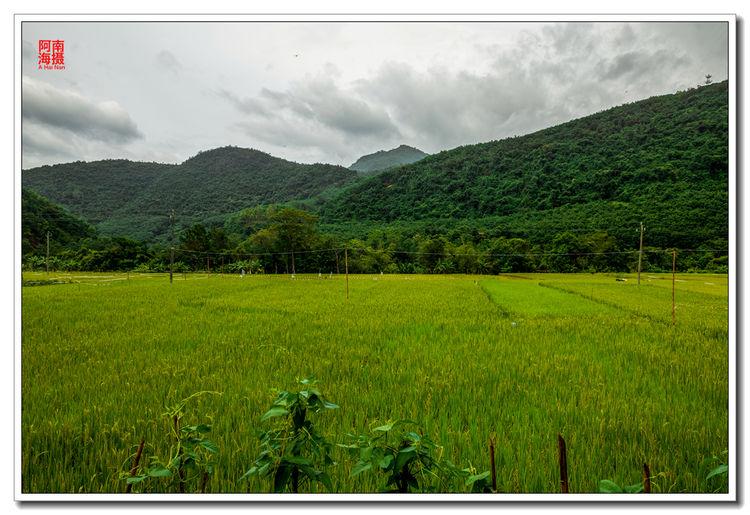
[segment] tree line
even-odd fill
[[[44,270],[49,263],[50,270],[169,272],[172,246],[175,254],[173,268],[175,272],[207,271],[225,273],[343,273],[347,264],[349,273],[408,273],[441,274],[452,273],[485,274],[534,272],[627,272],[637,270],[638,252],[632,241],[625,242],[606,232],[576,233],[565,231],[550,235],[545,241],[536,242],[516,237],[486,237],[480,232],[434,234],[374,228],[363,238],[345,238],[320,231],[316,214],[294,208],[270,206],[245,210],[229,227],[196,224],[179,231],[171,244],[149,244],[122,237],[90,237],[68,246],[55,245],[49,259],[38,249],[24,256],[23,267],[27,270]],[[727,240],[713,240],[679,255],[677,270],[726,273],[728,268]],[[672,271],[672,249],[644,246],[642,270],[649,272]]]

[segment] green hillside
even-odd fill
[[[107,160],[88,163],[78,162],[23,170],[23,186],[43,194],[94,224],[103,234],[128,236],[145,240],[165,237],[169,231],[169,212],[174,209],[178,228],[198,222],[221,221],[226,215],[250,206],[310,198],[332,187],[343,185],[356,179],[356,173],[343,167],[325,164],[300,164],[284,160],[256,150],[233,147],[225,147],[202,152],[179,165],[133,162],[125,160]]]
[[[361,232],[387,224],[400,228],[432,226],[444,231],[460,224],[543,242],[556,232],[605,230],[631,241],[640,220],[647,222],[650,244],[689,247],[711,240],[728,238],[728,121],[727,82],[712,85],[624,105],[528,135],[462,147],[432,155],[416,163],[387,171],[346,188],[321,208],[322,219],[332,231],[347,232],[355,219]]]
[[[32,191],[22,189],[22,254],[25,256],[33,253],[42,254],[46,253],[46,240],[48,231],[50,235],[50,249],[53,253],[68,245],[76,243],[83,239],[95,236],[95,231],[92,226],[72,215],[64,209]]]
[[[399,147],[386,151],[382,150],[371,154],[360,157],[357,161],[348,168],[356,171],[363,175],[368,175],[394,167],[416,162],[429,155],[415,148],[405,145],[400,145]]]

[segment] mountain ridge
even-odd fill
[[[358,171],[363,175],[370,175],[391,168],[416,162],[430,155],[418,149],[401,143],[401,145],[390,150],[379,150],[373,153],[362,156],[347,168]]]
[[[328,189],[356,180],[357,173],[341,166],[320,163],[304,164],[288,161],[254,149],[226,146],[200,152],[177,165],[122,160],[81,161],[22,170],[22,185],[45,196],[93,224],[105,235],[122,235],[148,240],[169,232],[169,213],[174,209],[182,226],[224,216],[253,205],[284,202],[312,197]]]

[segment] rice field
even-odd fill
[[[126,491],[120,473],[127,470],[140,439],[146,440],[146,453],[165,454],[170,445],[163,407],[201,390],[221,392],[196,398],[186,406],[186,421],[211,423],[210,439],[219,447],[207,492],[236,493],[269,492],[270,484],[260,478],[241,479],[259,452],[258,433],[268,425],[260,420],[274,398],[273,388],[293,389],[298,378],[315,376],[325,397],[341,407],[311,417],[332,443],[344,443],[346,433],[362,434],[390,420],[409,419],[441,446],[442,457],[479,472],[489,469],[488,438],[495,434],[498,491],[513,493],[559,493],[557,434],[567,441],[570,492],[596,492],[602,478],[627,486],[640,481],[644,461],[651,467],[653,492],[727,492],[727,476],[705,479],[712,465],[726,459],[728,444],[728,295],[725,275],[678,274],[676,285],[676,324],[672,326],[671,275],[644,274],[638,287],[634,275],[603,275],[416,276],[406,275],[350,276],[348,301],[344,277],[177,275],[171,287],[166,275],[25,273],[22,291],[22,490],[27,493],[116,493]],[[336,464],[329,468],[334,492],[378,493],[384,478],[373,473],[351,476],[355,463],[341,447],[332,448]],[[469,492],[460,481],[448,491]],[[325,491],[314,484],[305,491]]]

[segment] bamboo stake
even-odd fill
[[[561,492],[564,493],[569,493],[568,474],[567,460],[566,445],[564,440],[561,434],[558,434],[559,465],[560,472]]]
[[[643,466],[643,475],[644,493],[651,493],[651,483],[650,479],[651,475],[650,470],[648,464],[644,463]]]
[[[345,249],[345,263],[346,283],[346,298],[348,301],[349,297],[349,289],[348,268],[348,249]]]
[[[136,475],[138,467],[141,457],[145,443],[145,439],[142,438],[133,461],[133,464],[130,471],[130,476],[133,477]],[[130,493],[132,490],[132,483],[128,483],[126,487],[126,493]]]
[[[492,491],[495,493],[497,492],[496,467],[495,460],[495,440],[494,436],[490,436],[489,445],[491,472]]]
[[[673,249],[672,254],[672,325],[674,325],[676,320],[674,310],[674,274],[677,269],[676,264],[677,266],[677,251]]]

